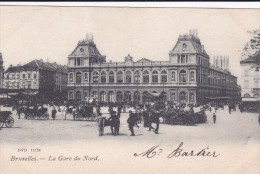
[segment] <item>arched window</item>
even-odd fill
[[[127,71],[126,74],[126,83],[131,83],[132,75],[131,71]]]
[[[101,102],[105,102],[106,100],[106,94],[103,90],[100,94],[100,100]]]
[[[190,81],[194,81],[195,77],[194,75],[194,71],[191,71],[190,74]]]
[[[111,102],[115,102],[115,97],[114,92],[110,91],[108,94],[108,101]]]
[[[246,93],[245,95],[244,93],[244,97],[250,97],[250,94]]]
[[[171,73],[172,77],[171,76],[172,80],[172,81],[176,81],[176,75],[175,71],[172,71],[172,75]]]
[[[115,72],[111,71],[109,73],[109,83],[114,83],[114,73]]]
[[[72,101],[73,97],[73,92],[69,92],[69,99],[71,99]]]
[[[79,100],[80,102],[81,98],[81,93],[82,92],[78,91],[76,93],[76,100]]]
[[[72,82],[73,82],[73,73],[70,73],[69,76],[69,81]]]
[[[106,73],[107,72],[103,71],[101,73],[101,83],[106,83]]]
[[[134,83],[140,83],[140,72],[139,71],[135,71],[134,76]]]
[[[194,102],[195,97],[194,99],[194,93],[192,91],[190,94],[190,102]]]
[[[152,73],[152,83],[158,83],[158,73],[155,69]]]
[[[97,92],[95,91],[93,92],[92,93],[92,97],[97,98],[98,96],[97,97]]]
[[[140,93],[141,92],[137,91],[134,93],[134,102],[135,102],[139,103],[140,101]]]
[[[143,94],[143,102],[146,104],[150,102],[149,99],[149,93],[146,91],[144,91]]]
[[[84,81],[87,82],[88,80],[88,73],[86,72],[84,72]]]
[[[173,92],[172,91],[171,96],[172,101],[175,101],[175,92]]]
[[[186,102],[186,93],[185,92],[181,92],[179,95],[179,100],[181,104],[185,104]]]
[[[98,83],[99,81],[99,74],[96,70],[94,73],[93,71],[93,83]]]
[[[119,71],[117,74],[117,83],[123,83],[123,75],[122,71]]]
[[[167,93],[164,91],[161,92],[161,93],[163,101],[163,103],[166,103],[167,101]]]
[[[123,93],[120,91],[118,91],[117,94],[117,101],[119,102],[123,100]]]
[[[81,78],[82,80],[81,73],[82,72],[77,72],[76,75],[76,83],[79,84],[81,83]]]
[[[185,70],[181,70],[179,74],[179,79],[181,83],[185,83],[186,81],[186,71]]]
[[[131,100],[131,93],[132,92],[129,91],[125,92],[125,98],[126,102],[130,102]]]
[[[145,70],[143,73],[143,83],[145,83],[145,84],[149,83],[149,71]]]
[[[164,69],[161,73],[161,83],[167,83],[167,71],[165,70]]]

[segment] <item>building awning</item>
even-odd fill
[[[226,99],[231,99],[231,97],[204,97],[207,99],[213,100]]]
[[[32,91],[34,92],[31,91],[29,92],[23,92],[21,93],[25,95],[29,95],[33,96],[38,94],[38,91]]]
[[[15,96],[19,93],[9,93],[7,94],[11,96]]]
[[[162,95],[162,93],[156,92],[149,92],[145,94],[147,98],[148,97],[161,97]]]
[[[242,98],[242,101],[247,102],[256,102],[260,101],[258,98],[249,97],[251,98],[248,97],[246,98]]]

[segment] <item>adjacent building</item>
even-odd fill
[[[257,55],[251,56],[245,59],[240,61],[241,69],[242,67],[241,74],[241,93],[242,101],[257,101],[260,96],[260,74],[259,70],[260,62],[260,56],[258,53]]]
[[[3,61],[2,54],[0,51],[0,89],[3,88],[3,76],[4,72]]]
[[[92,37],[87,37],[85,40],[79,41],[76,47],[68,57],[68,99],[77,100],[85,100],[86,97],[95,97],[100,101],[107,102],[124,101],[128,102],[132,101],[142,103],[148,102],[147,94],[160,95],[164,96],[164,101],[172,101],[176,103],[186,103],[199,104],[205,102],[206,98],[221,96],[226,97],[228,96],[233,97],[237,95],[237,78],[228,71],[228,61],[225,62],[225,66],[221,67],[218,65],[211,65],[209,56],[206,52],[199,38],[195,34],[191,33],[186,35],[180,35],[177,42],[171,51],[170,49],[168,61],[154,61],[144,58],[136,61],[128,54],[123,62],[106,62],[106,56],[100,54]]]
[[[64,94],[66,94],[67,82],[67,66],[58,65],[57,63],[53,63],[45,62],[41,59],[42,60],[34,60],[22,66],[20,65],[14,66],[10,66],[4,73],[4,78],[3,87],[7,89],[23,89],[38,96],[39,98],[44,99],[51,99],[54,97],[60,97]]]

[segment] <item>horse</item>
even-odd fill
[[[107,119],[104,117],[98,117],[97,120],[99,131],[99,136],[102,136],[104,133],[104,129],[106,126],[110,126],[112,135],[117,136],[115,135],[119,135],[120,121],[119,117],[117,117],[113,119]]]
[[[154,131],[157,135],[158,134],[160,119],[160,114],[161,116],[160,112],[152,112],[151,114],[150,112],[149,121],[149,131],[151,131],[151,129],[154,129]],[[156,128],[155,129],[152,127],[152,123],[156,123]]]

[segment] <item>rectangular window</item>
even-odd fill
[[[244,83],[245,88],[248,89],[249,87],[249,81],[247,80],[245,80]]]
[[[131,83],[131,76],[126,76],[126,83]]]
[[[109,76],[109,83],[114,83],[114,76]]]
[[[101,76],[101,83],[106,83],[106,76]]]
[[[181,63],[185,63],[185,55],[183,53],[181,56]]]
[[[122,75],[118,75],[117,78],[117,83],[123,83],[123,76]]]
[[[25,74],[23,74],[23,79],[25,79]]]
[[[255,85],[254,86],[255,88],[259,88],[259,79],[255,79],[254,81]]]
[[[34,74],[34,79],[38,78],[37,77],[37,74]]]
[[[194,102],[194,93],[190,93],[190,102]]]
[[[247,77],[249,76],[249,70],[245,70],[244,72],[244,76]]]
[[[163,83],[167,83],[167,75],[162,75],[161,78],[161,82]]]
[[[88,79],[88,73],[85,72],[84,75],[84,81],[86,81],[87,83]],[[72,80],[71,79],[71,81],[72,81]]]
[[[152,83],[158,83],[158,75],[153,75],[152,78]]]
[[[148,84],[149,82],[149,75],[144,75],[143,78],[143,83]]]
[[[93,83],[98,83],[98,76],[93,76]]]
[[[173,91],[172,96],[172,101],[176,100],[175,99],[175,93]]]
[[[28,79],[32,78],[31,77],[31,74],[28,74]]]

